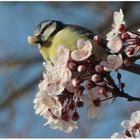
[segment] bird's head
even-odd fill
[[[42,44],[47,43],[47,42],[49,39],[51,37],[60,30],[64,28],[65,26],[62,22],[53,20],[44,20],[46,21],[42,21],[36,28],[33,36],[28,36],[28,40],[29,44]]]

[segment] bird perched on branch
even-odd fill
[[[78,39],[80,39],[89,40],[91,43],[93,47],[92,53],[95,55],[95,58],[100,59],[104,58],[106,56],[105,49],[99,45],[95,44],[93,37],[96,35],[87,29],[76,25],[72,25],[61,23],[63,22],[57,21],[46,20],[42,22],[37,26],[33,36],[29,36],[28,38],[28,42],[31,44],[39,44],[39,48],[40,52],[44,59],[44,60],[48,60],[54,57],[55,57],[57,48],[60,45],[65,45],[71,51],[75,49],[76,49],[76,43]]]

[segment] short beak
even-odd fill
[[[28,36],[28,43],[32,45],[38,43],[39,42],[39,38],[36,36]]]

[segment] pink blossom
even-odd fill
[[[123,12],[121,8],[119,12],[114,12],[114,18],[113,16],[114,21],[112,26],[113,28],[107,35],[107,40],[109,40],[113,37],[112,36],[116,35],[114,36],[118,36],[119,32],[120,34],[120,29],[121,25],[125,25]]]
[[[36,98],[34,100],[34,107],[36,114],[39,114],[45,116],[50,116],[51,113],[56,116],[60,116],[61,114],[62,108],[61,104],[58,100],[58,97],[54,95],[53,96],[49,96],[47,92],[43,91],[38,91],[37,95],[36,93]]]
[[[102,61],[100,64],[104,66],[104,70],[107,71],[112,71],[118,69],[123,63],[122,55],[120,54],[116,55],[108,55],[107,60],[108,61]]]
[[[69,59],[69,51],[65,45],[61,45],[57,47],[57,53],[55,57],[51,58],[52,63],[56,66],[56,65],[59,66],[66,66]]]
[[[121,50],[123,45],[122,44],[122,40],[120,38],[116,36],[112,36],[112,39],[111,37],[107,44],[108,49],[109,48],[111,53],[117,53]]]
[[[77,122],[76,121],[68,120],[70,121],[65,121],[60,118],[54,118],[50,116],[48,119],[47,123],[43,124],[46,125],[48,124],[52,129],[58,129],[66,133],[69,133],[77,129],[78,129]]]
[[[40,84],[39,86],[40,90],[44,90],[48,92],[48,94],[53,95],[57,95],[61,94],[65,87],[65,85],[71,78],[71,71],[66,67],[61,67],[61,68],[57,66],[53,66],[53,65],[49,63],[49,64],[44,65],[46,69],[45,73],[43,75],[44,79]]]
[[[122,124],[121,122],[122,127],[126,129],[127,130],[125,130],[121,132],[117,132],[115,133],[110,137],[115,138],[140,138],[140,111],[135,111],[137,112],[133,112],[131,115],[131,120],[126,120],[122,121]]]
[[[124,128],[128,129],[131,128],[137,124],[139,124],[139,130],[140,128],[140,111],[135,111],[137,112],[133,112],[131,115],[131,120],[124,120],[121,124]]]
[[[82,39],[79,39],[77,42],[77,49],[71,52],[71,58],[76,61],[82,61],[86,59],[91,55],[92,49],[92,45],[90,41],[88,40],[86,41]]]

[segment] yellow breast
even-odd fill
[[[52,58],[56,56],[56,51],[58,46],[60,45],[64,45],[71,51],[75,49],[76,49],[76,43],[78,39],[81,39],[90,40],[93,46],[93,53],[98,56],[96,56],[96,57],[100,56],[99,57],[103,54],[103,49],[101,47],[97,46],[95,46],[94,42],[92,42],[94,41],[88,38],[83,34],[79,34],[75,31],[72,30],[68,27],[60,31],[56,34],[55,35],[52,39],[51,42],[52,42],[51,45],[46,47],[47,46],[42,47],[44,46],[41,47],[40,52],[45,60],[51,59]],[[98,48],[95,48],[96,47]]]

